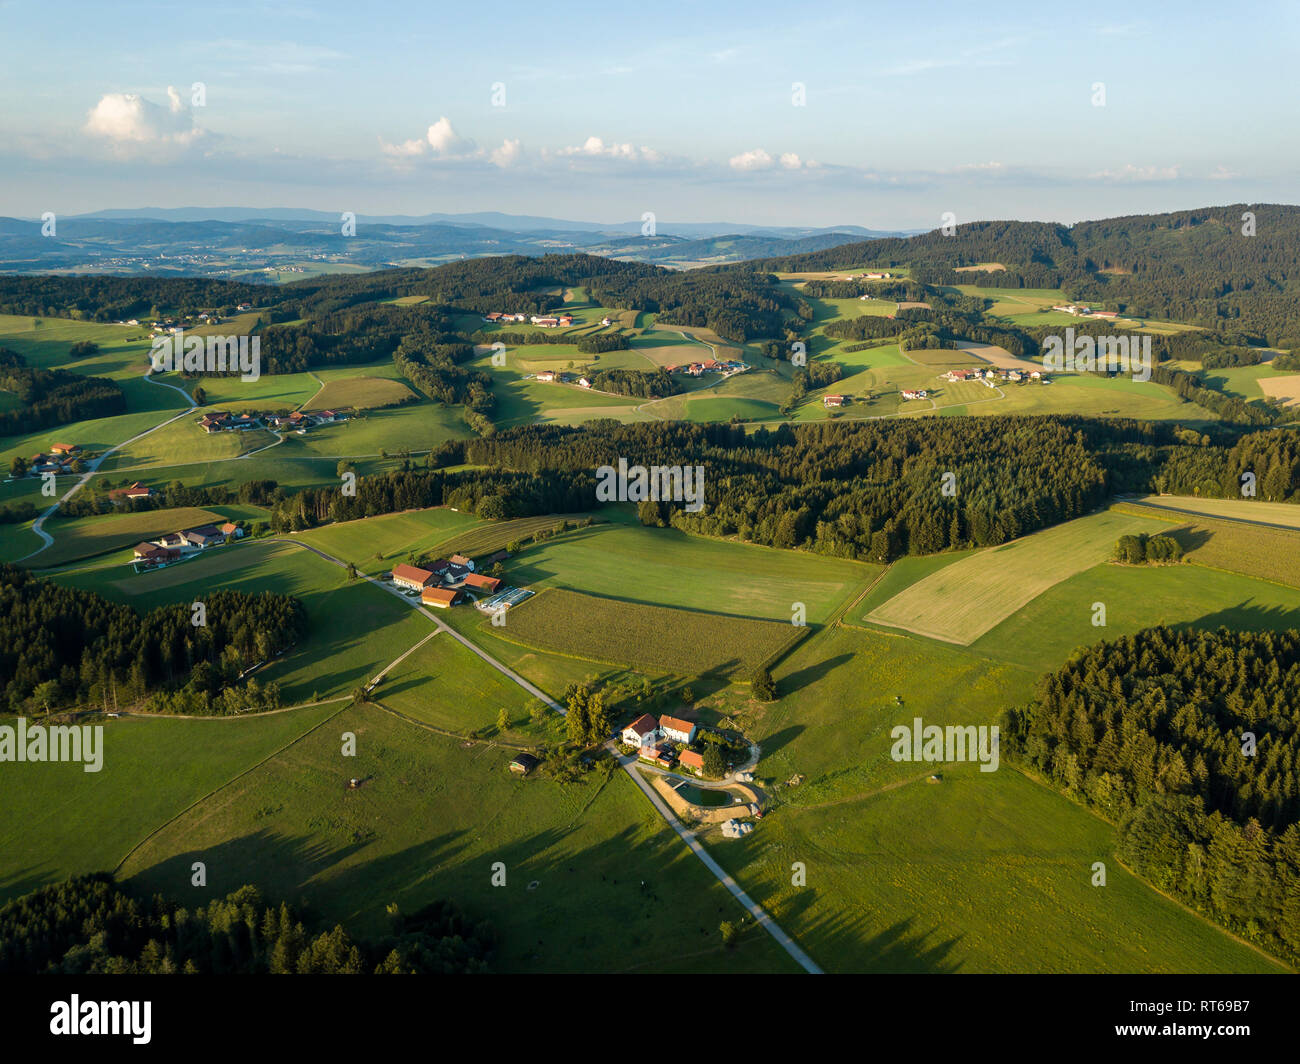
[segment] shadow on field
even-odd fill
[[[763,739],[761,744],[763,756],[767,757],[782,749],[805,731],[804,725],[795,725],[783,729]]]
[[[784,696],[816,683],[823,679],[836,668],[849,662],[853,656],[849,654],[840,654],[782,677],[778,681],[782,696]]]
[[[1173,625],[1174,630],[1200,629],[1212,631],[1220,627],[1248,631],[1271,631],[1300,628],[1300,609],[1289,609],[1283,606],[1266,606],[1252,605],[1252,600],[1247,599],[1235,606],[1208,614],[1194,620]]]
[[[1213,537],[1213,533],[1207,529],[1187,526],[1174,529],[1167,534],[1181,546],[1185,555],[1192,551],[1207,544]]]
[[[904,919],[874,934],[865,933],[865,916],[850,913],[842,913],[821,922],[814,932],[802,937],[807,940],[822,936],[838,940],[832,948],[818,947],[818,952],[837,959],[834,970],[840,973],[939,974],[955,974],[961,969],[961,962],[948,959],[960,942],[960,937],[929,943],[935,932],[915,930],[915,918]]]

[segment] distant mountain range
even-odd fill
[[[0,272],[80,272],[277,278],[292,275],[399,266],[428,266],[463,258],[505,254],[533,255],[578,251],[681,268],[811,252],[863,239],[908,236],[909,232],[874,230],[854,225],[831,227],[781,227],[723,223],[657,223],[655,236],[642,236],[642,222],[596,223],[489,212],[466,214],[430,214],[418,217],[357,215],[355,236],[342,236],[341,213],[289,208],[220,208],[109,210],[58,218],[54,235],[42,237],[40,221],[0,217]]]

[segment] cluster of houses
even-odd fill
[[[313,426],[346,420],[345,414],[330,409],[310,412],[295,411],[286,415],[271,415],[264,418],[248,413],[237,414],[221,411],[212,411],[198,419],[197,424],[208,434],[226,431],[244,431],[264,427],[276,430],[286,430],[302,432]]]
[[[672,768],[674,764],[697,774],[702,774],[704,765],[702,754],[688,748],[700,732],[697,724],[667,715],[657,719],[649,714],[643,714],[622,730],[621,739],[624,744],[636,751],[641,759],[664,769]]]
[[[866,273],[850,275],[840,279],[846,281],[871,280],[877,280],[890,279],[893,275],[888,272],[868,272]]]
[[[66,473],[71,471],[71,466],[77,459],[81,450],[80,446],[75,444],[57,443],[50,446],[49,452],[41,452],[31,456],[28,465],[28,474],[39,475],[49,472]]]
[[[244,531],[232,521],[219,525],[207,525],[188,530],[169,533],[155,540],[142,542],[134,548],[132,563],[137,570],[158,568],[182,559],[209,548],[225,544],[228,540],[242,537]]]
[[[559,371],[547,371],[537,372],[535,379],[541,382],[572,383],[576,382],[580,386],[584,388],[592,388],[592,382],[588,376],[580,376],[570,373]]]
[[[420,594],[422,604],[446,609],[463,601],[466,591],[477,591],[489,594],[496,594],[502,586],[502,580],[475,572],[475,563],[467,557],[457,554],[448,559],[435,561],[426,568],[408,564],[399,564],[392,569],[392,580],[395,586]]]
[[[491,312],[483,316],[483,320],[488,323],[494,324],[514,322],[523,323],[529,323],[543,328],[566,327],[573,325],[574,319],[571,314],[549,315],[530,315],[518,313]],[[604,319],[603,324],[608,324],[610,319]]]
[[[1118,317],[1118,312],[1095,310],[1083,305],[1068,304],[1064,305],[1053,306],[1052,310],[1076,316],[1088,316],[1105,319],[1114,319]]]
[[[1014,368],[991,368],[965,370],[959,369],[951,370],[942,375],[942,379],[952,382],[962,382],[967,381],[982,382],[992,388],[994,378],[1004,381],[1017,382],[1024,380],[1047,381],[1045,375],[1039,370],[1022,371]]]
[[[742,371],[748,368],[745,363],[737,360],[721,360],[711,359],[682,365],[669,365],[664,367],[666,373],[681,373],[696,377],[714,373],[728,374]]]

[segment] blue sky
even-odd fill
[[[0,216],[68,215],[115,206],[295,206],[379,215],[493,210],[613,223],[654,211],[662,228],[673,220],[911,228],[936,226],[948,210],[960,221],[1013,217],[1062,221],[1235,202],[1297,202],[1300,144],[1294,135],[1300,5],[1019,4],[731,3],[564,4],[466,3],[73,3],[0,0],[6,63],[0,70]],[[192,106],[195,81],[207,91],[204,106]]]

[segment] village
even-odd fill
[[[319,410],[310,412],[294,411],[286,415],[233,414],[223,411],[210,412],[195,421],[207,434],[229,431],[246,431],[265,427],[277,431],[293,431],[301,435],[312,427],[345,421],[349,417],[346,413],[330,410]]]

